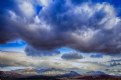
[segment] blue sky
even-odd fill
[[[19,52],[24,52],[25,46],[26,46],[26,42],[22,40],[16,40],[14,41],[9,42],[2,44],[0,44],[0,50],[3,51],[9,51],[12,52],[10,51]]]
[[[20,52],[24,52],[24,50],[27,44],[25,41],[21,40],[16,40],[14,41],[9,42],[2,44],[0,44],[0,50],[3,51],[9,51],[12,52],[10,51]],[[76,50],[70,48],[64,47],[57,49],[58,50],[62,53],[66,53],[76,51]]]

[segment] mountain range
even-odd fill
[[[81,79],[86,80],[90,80],[105,79],[110,79],[108,80],[112,79],[116,79],[120,80],[121,78],[121,77],[117,76],[113,76],[103,73],[105,72],[97,71],[91,71],[87,72],[84,74],[80,74],[74,71],[65,71],[62,69],[50,68],[40,69],[28,68],[26,69],[21,69],[10,71],[0,71],[0,78],[4,80],[42,80],[40,79],[45,80],[79,80]],[[49,73],[47,74],[41,74],[43,73]]]

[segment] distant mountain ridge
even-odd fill
[[[1,77],[6,78],[10,78],[11,76],[11,78],[15,77],[16,78],[23,77],[23,75],[13,72],[7,71],[0,71],[0,77],[3,78]]]
[[[36,70],[40,72],[53,71],[65,71],[65,70],[53,68],[44,68],[40,69],[38,69]]]
[[[104,79],[111,80],[121,80],[121,75],[120,77],[108,75],[104,74],[106,75],[98,75],[99,76],[91,75],[87,75],[89,74],[85,75],[81,75],[77,73],[74,71],[70,71],[69,73],[62,75],[55,76],[51,76],[37,75],[27,76],[13,72],[4,71],[0,71],[0,79],[3,80],[97,80],[102,79],[106,80]],[[96,72],[89,72],[87,73],[91,73],[91,74]],[[99,73],[101,72],[97,72]],[[102,74],[102,71],[101,73]]]
[[[101,75],[107,75],[107,74],[101,71],[89,71],[91,72],[87,72],[86,75],[92,75],[96,76]]]
[[[63,77],[71,77],[80,76],[80,74],[74,71],[70,71],[70,72],[59,76]]]

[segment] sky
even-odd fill
[[[83,65],[78,63],[81,62],[85,61],[96,62],[94,61],[103,62],[108,61],[114,58],[117,58],[117,55],[120,56],[121,50],[121,4],[120,6],[121,1],[119,0],[5,0],[0,2],[0,66],[33,66],[38,67],[43,65],[43,63],[45,68],[45,66],[56,67],[61,67],[65,64],[69,65],[71,69],[72,68],[81,68],[78,66]],[[87,68],[92,65],[91,63],[88,63],[84,65],[88,67]],[[100,68],[100,66],[96,64],[93,64],[93,65],[97,66],[94,68]],[[10,62],[5,62],[8,60]],[[9,54],[10,56],[7,55]],[[10,55],[15,55],[13,56]]]

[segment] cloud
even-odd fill
[[[28,57],[24,54],[20,53],[22,54],[18,53],[14,53],[4,52],[0,52],[0,66],[26,66],[31,65],[31,66],[36,64],[36,59],[35,61]],[[9,56],[8,57],[8,55],[9,55]]]
[[[40,4],[43,6],[48,6],[49,4],[52,0],[39,0]]]
[[[1,35],[0,39],[0,43],[5,43],[7,41],[11,41],[15,39],[19,38],[19,35],[15,28],[16,25],[10,20],[9,19],[5,17],[0,15],[0,21],[1,19],[0,23],[1,27],[0,25],[0,37]]]
[[[80,61],[65,60],[61,59],[61,56],[56,56],[48,57],[50,56],[38,57],[34,57],[28,56],[24,53],[18,53],[14,52],[16,53],[10,52],[0,52],[0,68],[4,68],[4,70],[8,70],[7,67],[11,67],[11,69],[15,69],[16,68],[17,70],[17,67],[29,67],[40,68],[41,65],[41,68],[56,68],[65,69],[67,70],[71,68],[73,69],[75,68],[87,70],[96,70],[102,68],[103,66],[98,65],[100,64],[87,63],[83,64],[85,63]]]
[[[26,51],[27,55],[32,56],[50,56],[59,55],[60,53],[60,51],[58,50],[48,50],[36,49],[31,46],[27,46],[25,50],[25,53]]]
[[[69,60],[73,60],[82,59],[83,57],[80,53],[76,52],[69,52],[71,53],[66,53],[61,56],[62,59]]]
[[[26,17],[30,17],[34,15],[35,13],[34,7],[31,3],[31,1],[25,0],[23,1],[19,1],[19,5],[18,6],[23,15],[28,16]]]
[[[94,58],[103,58],[103,55],[101,54],[93,54],[89,57]]]
[[[121,35],[120,37],[121,31],[121,27],[120,29],[121,21],[119,17],[117,17],[116,9],[112,5],[107,2],[98,3],[94,3],[86,1],[77,2],[73,0],[68,0],[70,1],[64,0],[54,0],[49,3],[42,3],[48,6],[43,7],[41,11],[36,14],[36,6],[39,4],[36,4],[32,1],[29,0],[21,2],[16,1],[13,0],[13,5],[11,5],[5,4],[5,8],[4,6],[2,6],[3,8],[0,14],[0,20],[4,21],[0,21],[0,25],[2,25],[0,28],[0,41],[1,43],[18,38],[22,38],[24,40],[31,46],[36,49],[32,49],[34,50],[39,50],[37,49],[44,50],[53,50],[57,48],[64,47],[68,47],[80,50],[81,51],[88,52],[92,52],[113,53],[120,53],[121,51]],[[6,12],[6,15],[1,14]],[[6,5],[10,6],[12,7],[6,7]],[[18,6],[21,5],[21,7]],[[10,0],[5,0],[8,1]]]

